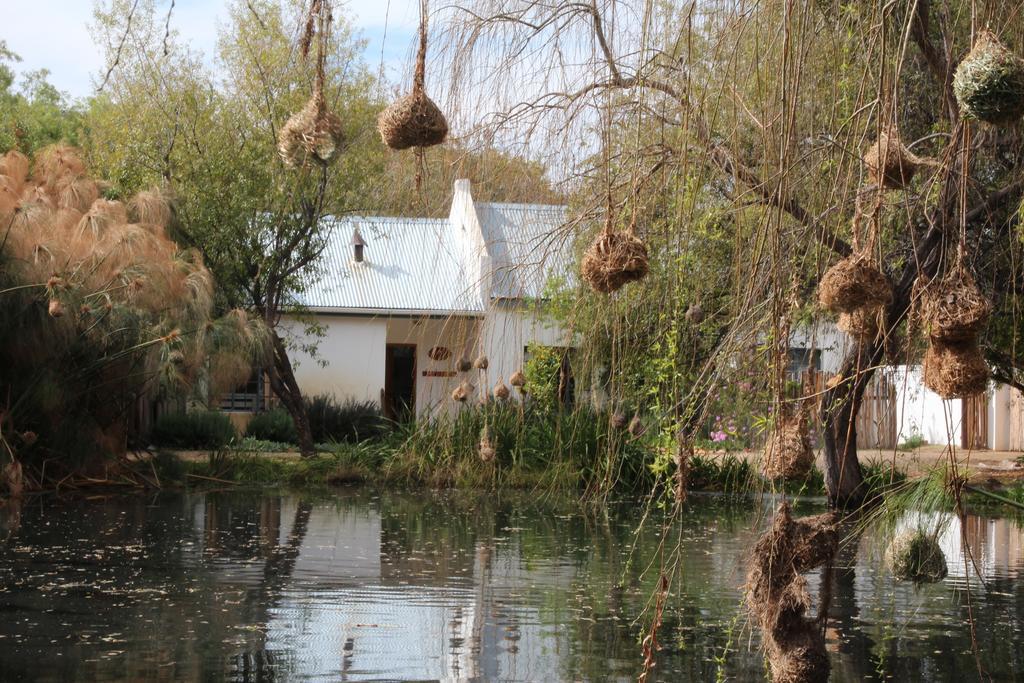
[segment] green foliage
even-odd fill
[[[29,72],[23,75],[20,87],[15,90],[15,76],[12,65],[21,61],[19,56],[8,49],[5,41],[0,40],[0,151],[15,149],[27,154],[32,154],[38,149],[54,143],[63,142],[74,145],[79,143],[83,125],[81,104],[68,102],[67,96],[59,91],[48,81],[49,72],[44,69]]]
[[[535,410],[539,412],[552,412],[559,407],[559,395],[560,371],[566,350],[561,348],[531,344],[527,351],[527,359],[523,370],[526,380],[524,387]]]
[[[387,428],[387,423],[377,404],[371,401],[360,402],[350,398],[341,404],[333,395],[321,395],[306,399],[307,411],[314,440],[319,443],[340,442],[356,442],[381,436]]]
[[[687,489],[701,491],[713,491],[733,494],[748,493],[756,479],[756,474],[748,461],[730,454],[723,456],[710,456],[696,455],[690,458],[690,469]]]
[[[297,444],[298,438],[294,422],[289,412],[279,408],[274,409],[254,415],[247,426],[245,436],[256,440],[289,444]]]
[[[926,442],[923,435],[915,433],[908,436],[897,446],[898,450],[906,452],[911,451],[916,451],[927,443]]]
[[[163,414],[154,424],[150,438],[151,442],[158,447],[188,449],[221,449],[237,438],[237,433],[227,414],[216,411],[197,411],[193,412]]]

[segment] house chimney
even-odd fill
[[[357,226],[353,233],[351,244],[354,250],[354,262],[360,263],[364,261],[364,248],[366,244]]]

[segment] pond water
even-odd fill
[[[641,640],[651,613],[645,612],[657,583],[659,557],[679,556],[660,632],[655,681],[764,680],[757,638],[740,607],[745,555],[774,505],[771,500],[741,501],[694,496],[662,542],[662,512],[637,501],[619,501],[596,513],[569,501],[539,497],[430,493],[383,493],[347,488],[326,497],[231,492],[62,500],[50,497],[30,499],[20,509],[0,508],[0,680],[513,680],[517,681],[636,680],[641,664]],[[924,588],[894,581],[881,563],[885,534],[868,530],[848,545],[837,564],[828,640],[835,681],[885,680],[912,681],[1015,680],[1024,677],[1024,590],[1019,577],[1024,568],[1024,534],[1014,521],[969,515],[962,528],[978,569],[965,562],[956,518],[926,520],[942,524],[950,577]],[[816,595],[818,576],[810,576],[811,594]],[[800,513],[821,510],[806,504]]]

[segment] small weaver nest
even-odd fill
[[[451,397],[454,401],[461,402],[465,402],[476,388],[467,381],[464,381],[452,391]]]
[[[903,189],[908,185],[918,168],[924,165],[924,161],[909,151],[902,143],[900,139],[896,134],[883,132],[875,143],[868,149],[863,158],[868,171],[869,180],[883,189]]]
[[[490,463],[494,461],[496,456],[496,448],[491,439],[488,427],[482,428],[480,440],[478,446],[478,453],[482,462],[486,463]]]
[[[489,364],[488,358],[482,354],[476,358],[473,363],[473,367],[479,370],[485,370],[488,368]]]
[[[521,389],[525,386],[526,380],[525,375],[522,370],[518,370],[510,376],[509,383],[512,386]]]
[[[468,372],[473,366],[472,361],[465,357],[461,357],[456,363],[456,367],[459,372]]]
[[[987,389],[990,369],[974,339],[965,342],[951,343],[932,340],[923,360],[923,381],[926,386],[944,399],[963,398],[979,394]]]
[[[690,324],[697,325],[703,322],[705,315],[703,308],[699,303],[693,303],[688,306],[685,314],[685,318]]]
[[[1005,47],[992,32],[986,29],[981,31],[971,51],[958,65],[953,80],[953,91],[964,116],[996,125],[1005,125],[1018,120],[1024,113],[1024,61]]]
[[[869,257],[863,253],[849,256],[839,261],[823,275],[818,287],[818,298],[821,305],[830,311],[851,313],[861,308],[886,305],[892,301],[892,289],[886,276],[873,265]]]
[[[326,107],[321,86],[318,84],[311,98],[303,108],[289,119],[281,129],[278,138],[278,151],[285,164],[292,168],[299,168],[310,162],[326,167],[334,161],[340,152],[343,139],[343,127],[341,119]]]
[[[632,437],[637,438],[641,437],[646,432],[646,428],[639,413],[635,413],[629,423],[627,429],[628,432]]]
[[[607,227],[595,239],[584,254],[581,264],[581,274],[593,290],[600,293],[610,293],[616,291],[629,282],[637,281],[646,276],[649,266],[648,252],[642,240],[630,231],[620,232],[612,232]]]
[[[802,410],[795,412],[785,411],[781,414],[779,423],[771,433],[765,446],[762,464],[762,473],[765,478],[770,479],[798,480],[806,477],[814,463],[814,454],[809,437],[807,415]]]
[[[493,389],[493,396],[499,400],[507,400],[510,396],[510,388],[500,379]]]
[[[611,423],[614,428],[620,430],[627,428],[629,421],[625,413],[620,410],[616,410],[611,417]]]

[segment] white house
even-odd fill
[[[306,395],[328,393],[339,398],[376,401],[390,417],[412,408],[418,417],[455,408],[449,394],[463,381],[469,381],[476,389],[467,402],[474,402],[523,367],[527,347],[532,344],[568,348],[569,340],[559,327],[541,316],[536,305],[551,277],[567,275],[572,263],[571,244],[555,239],[566,220],[566,207],[545,205],[474,203],[469,180],[457,180],[449,216],[443,219],[358,217],[336,219],[323,259],[323,276],[306,291],[299,302],[315,315],[325,335],[318,340],[316,358],[302,351],[293,354],[297,379]],[[487,370],[457,371],[459,359],[488,358]],[[317,340],[307,336],[295,320],[289,329],[300,346]]]
[[[862,448],[890,448],[918,436],[927,444],[999,450],[1024,450],[1024,395],[1010,387],[991,383],[987,392],[971,399],[944,400],[924,385],[920,365],[898,365],[879,368],[868,390],[858,425],[858,443]],[[819,372],[824,379],[839,371],[851,341],[833,322],[821,321],[793,332],[790,339],[790,375],[796,375],[809,369]]]

